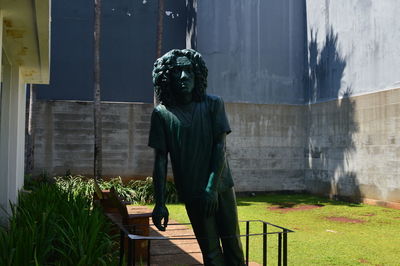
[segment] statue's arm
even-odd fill
[[[220,178],[221,175],[225,165],[225,145],[226,133],[222,133],[216,140],[213,145],[212,159],[211,164],[211,172],[209,178],[209,179],[206,190],[217,190],[218,185]]]
[[[208,181],[207,186],[205,190],[205,196],[206,204],[205,206],[206,210],[206,214],[209,215],[214,214],[218,207],[218,194],[217,190],[221,175],[225,165],[225,145],[226,133],[222,133],[214,141],[212,154],[211,161],[211,170]]]
[[[157,149],[155,149],[155,156],[153,176],[153,180],[155,201],[155,206],[153,210],[152,217],[154,225],[161,231],[165,231],[166,227],[167,227],[169,215],[168,210],[165,205],[166,175],[167,177],[167,152]],[[164,220],[162,225],[161,223],[163,218]]]

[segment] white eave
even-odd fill
[[[26,83],[41,84],[48,84],[50,73],[50,34],[51,12],[51,0],[0,0],[0,7],[3,17],[3,47],[7,56],[11,63],[20,66],[22,76]]]

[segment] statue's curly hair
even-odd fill
[[[195,85],[193,91],[193,100],[198,102],[203,100],[207,86],[207,79],[208,71],[202,58],[201,54],[191,49],[185,49],[181,50],[177,49],[173,49],[155,61],[152,74],[155,93],[158,101],[162,104],[168,106],[172,106],[176,104],[176,100],[173,92],[172,91],[170,79],[170,73],[176,64],[177,58],[184,56],[188,58],[192,64],[195,77]]]

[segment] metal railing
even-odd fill
[[[260,220],[248,220],[239,222],[245,223],[246,229],[246,234],[238,235],[241,237],[245,237],[246,244],[245,251],[245,261],[246,265],[249,265],[250,242],[250,237],[262,236],[262,255],[263,261],[262,265],[266,266],[268,262],[268,244],[272,235],[277,235],[277,241],[278,250],[277,259],[277,265],[284,266],[288,265],[288,234],[295,232],[291,230],[271,223]],[[123,265],[125,252],[124,247],[125,236],[127,236],[128,242],[127,260],[126,265],[131,266],[136,264],[135,255],[135,242],[139,240],[144,241],[142,240],[148,241],[147,250],[147,265],[150,265],[151,257],[150,251],[151,245],[151,241],[162,240],[160,241],[171,240],[193,240],[198,239],[193,235],[177,235],[172,237],[156,236],[147,236],[139,235],[136,228],[144,225],[135,224],[137,225],[123,225],[119,222],[116,222],[110,215],[109,218],[120,228],[120,256],[119,265]],[[250,233],[250,224],[261,223],[262,225],[262,232],[258,233]],[[171,225],[192,225],[189,223],[172,223]],[[235,237],[237,236],[227,236],[224,238]],[[271,227],[274,231],[269,231]],[[135,234],[129,233],[131,232],[135,232]]]

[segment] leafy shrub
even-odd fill
[[[17,205],[12,206],[12,211],[7,228],[0,228],[0,265],[116,265],[116,258],[114,242],[107,233],[111,226],[100,210],[92,207],[92,198],[94,191],[94,180],[81,176],[64,176],[64,177],[29,179],[25,188],[32,189],[31,193],[21,193]],[[100,189],[108,189],[114,186],[119,194],[126,200],[135,203],[150,203],[154,202],[152,177],[139,181],[131,181],[125,186],[120,177],[107,181],[99,180]],[[178,201],[175,185],[168,181],[166,185],[166,199],[170,204]]]
[[[132,188],[134,191],[135,200],[140,203],[150,203],[154,202],[154,197],[153,195],[154,191],[151,177],[149,177],[145,179],[147,180],[133,180],[129,182],[128,186]]]
[[[24,189],[29,190],[33,190],[38,188],[44,183],[54,183],[54,180],[49,177],[46,171],[43,171],[39,176],[35,177],[34,177],[30,174],[26,174],[24,177]]]
[[[98,182],[100,189],[109,189],[113,186],[121,198],[133,204],[148,204],[154,202],[154,197],[153,195],[154,191],[151,177],[147,177],[146,180],[133,180],[125,185],[120,177],[119,177],[108,180],[110,181],[99,179]],[[56,185],[62,190],[66,192],[70,192],[75,196],[80,195],[91,201],[94,193],[94,180],[83,176],[64,176],[54,178]],[[167,181],[166,186],[166,199],[167,203],[174,203],[178,202],[178,198],[176,189],[174,183],[170,181]]]
[[[122,181],[121,177],[116,177],[118,178],[113,178],[108,181],[102,180],[99,181],[99,185],[101,189],[109,189],[112,187],[114,187],[119,196],[126,201],[133,203],[143,203],[139,201],[138,202],[135,196],[135,192],[133,188],[130,187],[125,185]]]
[[[153,182],[152,177],[147,177],[146,180],[142,180],[130,181],[128,185],[132,188],[133,188],[135,195],[135,199],[137,202],[144,203],[153,203],[154,201],[154,193]],[[178,197],[176,188],[173,182],[169,181],[167,181],[166,186],[166,193],[165,197],[167,203],[177,203],[178,201]]]
[[[108,234],[110,227],[109,222],[98,208],[91,208],[88,199],[78,194],[61,190],[57,186],[50,184],[41,184],[33,192],[20,194],[18,204],[12,206],[12,214],[7,228],[0,228],[0,265],[110,265],[115,264],[114,243]]]
[[[56,186],[60,189],[66,193],[71,193],[73,197],[81,196],[91,202],[94,191],[94,181],[95,180],[86,178],[83,176],[64,176],[62,177],[56,177],[54,178]]]
[[[173,182],[169,181],[167,181],[166,186],[166,202],[169,203],[178,203],[179,199],[178,200],[178,195],[175,184]]]

